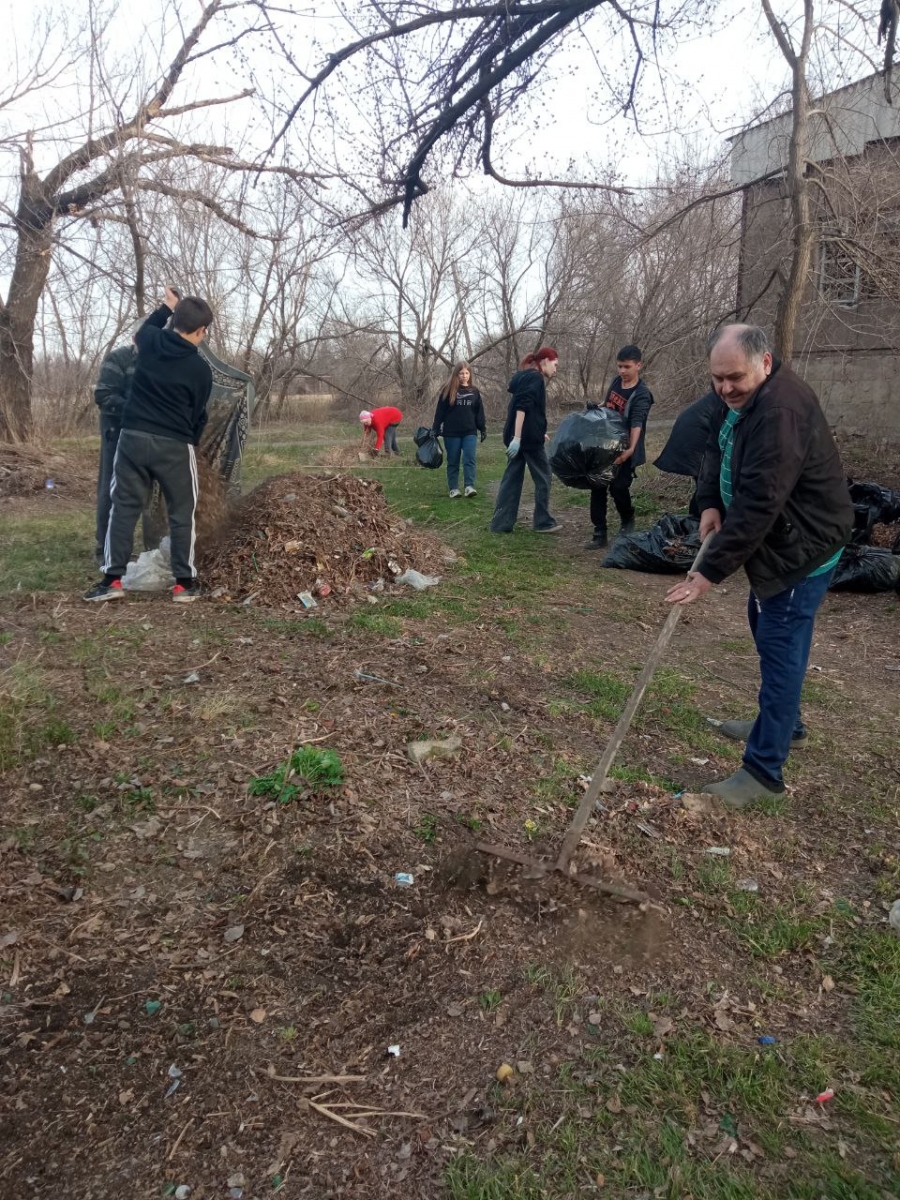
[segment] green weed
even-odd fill
[[[258,776],[249,784],[250,795],[271,797],[281,803],[289,803],[302,794],[308,794],[322,787],[338,786],[344,782],[344,769],[339,756],[334,750],[305,745],[294,751],[290,758],[269,774]]]

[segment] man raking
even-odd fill
[[[713,386],[723,402],[713,423],[698,485],[701,539],[714,532],[700,568],[668,592],[668,602],[690,604],[743,566],[751,584],[747,615],[760,661],[759,713],[754,722],[726,721],[720,732],[747,741],[741,768],[731,776],[704,788],[734,810],[785,792],[782,769],[792,747],[808,737],[800,715],[800,697],[810,653],[815,616],[852,529],[853,513],[837,447],[815,394],[791,369],[773,358],[763,329],[733,324],[716,331],[709,343],[709,363]]]

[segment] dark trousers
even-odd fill
[[[784,790],[782,768],[789,754],[792,736],[804,731],[800,710],[800,699],[812,642],[815,615],[831,583],[833,571],[803,579],[791,589],[760,602],[752,591],[748,603],[748,619],[760,661],[761,685],[759,693],[759,713],[747,742],[742,764],[757,780],[773,791]]]
[[[635,469],[629,460],[617,467],[612,481],[609,485],[592,488],[590,494],[590,514],[595,536],[607,536],[607,507],[608,495],[612,497],[616,509],[623,525],[634,520],[635,515],[629,488],[635,476]]]
[[[392,453],[399,455],[399,450],[397,442],[397,423],[386,427],[384,438],[383,447],[385,454]]]
[[[104,551],[103,572],[110,576],[123,577],[132,553],[135,526],[149,496],[153,483],[158,481],[166,504],[169,525],[172,573],[178,581],[196,578],[194,559],[196,531],[195,516],[199,485],[194,446],[170,438],[126,429],[121,432],[116,450],[111,494],[112,502]]]
[[[526,467],[527,466],[534,484],[535,498],[533,525],[535,529],[552,529],[556,523],[549,511],[549,499],[551,480],[550,468],[545,449],[542,445],[538,447],[521,447],[515,458],[509,461],[499,487],[495,508],[490,528],[493,533],[511,533],[516,522]]]
[[[475,487],[477,434],[473,433],[460,437],[443,436],[447,458],[446,466],[447,472],[448,489],[452,491],[458,489],[459,479],[460,458],[462,458],[464,481],[465,487]]]
[[[110,415],[101,410],[99,414],[100,434],[100,453],[97,488],[96,523],[96,556],[98,562],[102,562],[111,505],[110,489],[113,473],[113,464],[121,426],[121,417]]]

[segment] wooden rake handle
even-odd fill
[[[682,605],[673,604],[662,629],[613,733],[593,774],[586,792],[567,830],[556,864],[556,870],[567,875],[570,860],[578,845],[584,830],[604,786],[608,773],[627,734],[647,688],[663,655],[667,648],[681,615]],[[714,534],[709,534],[703,542],[689,571],[696,571]]]

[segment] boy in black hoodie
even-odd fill
[[[207,418],[206,410],[212,386],[212,372],[197,350],[214,318],[207,301],[196,297],[181,298],[167,286],[164,302],[147,320],[135,335],[138,357],[115,457],[111,492],[112,504],[104,549],[103,581],[84,596],[85,601],[96,602],[120,598],[124,594],[121,581],[132,553],[135,526],[154,481],[158,481],[166,503],[170,532],[172,571],[176,581],[172,599],[183,604],[197,598],[199,590],[194,563],[196,506],[199,490],[195,451]],[[164,328],[174,312],[173,330]]]
[[[619,349],[616,363],[618,374],[613,380],[601,407],[607,407],[621,414],[629,429],[629,445],[615,460],[616,472],[610,485],[590,489],[590,514],[593,525],[593,537],[587,548],[600,549],[608,545],[607,522],[608,493],[611,496],[620,518],[622,533],[633,531],[635,515],[629,488],[635,477],[636,468],[646,462],[644,439],[649,411],[654,401],[652,394],[641,378],[642,356],[640,349],[633,343]]]

